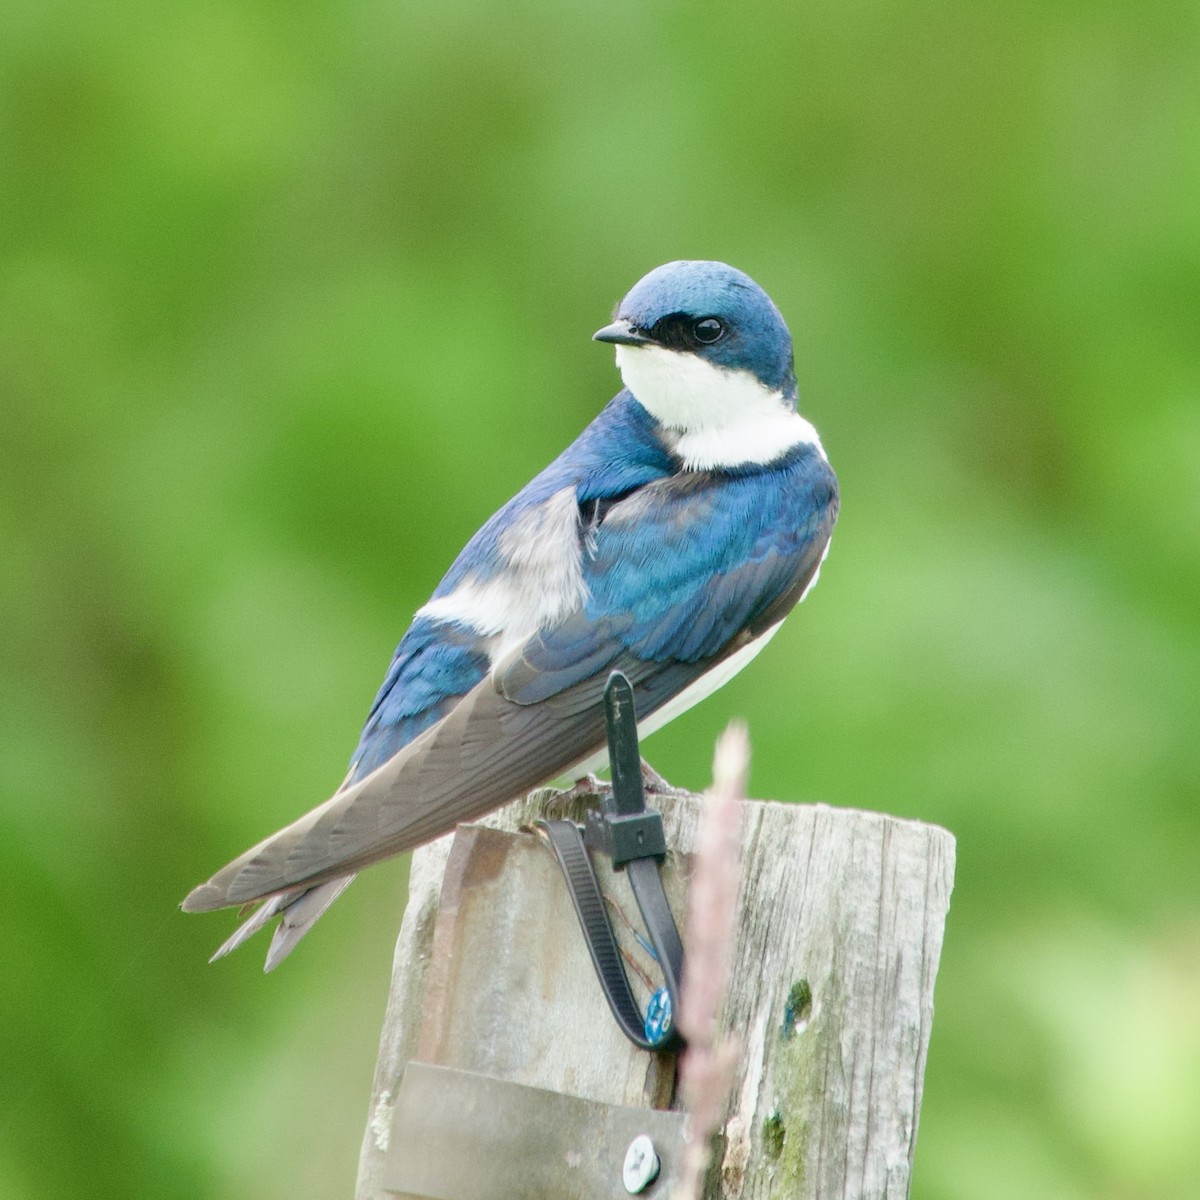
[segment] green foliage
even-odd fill
[[[638,275],[671,257],[721,257],[752,273],[778,301],[795,332],[804,411],[819,427],[843,481],[844,513],[820,587],[752,670],[648,747],[669,779],[702,786],[715,733],[735,713],[750,719],[756,795],[873,807],[947,824],[959,837],[958,879],[940,980],[913,1194],[923,1198],[1169,1197],[1193,1193],[1200,1166],[1200,924],[1196,902],[1200,623],[1200,222],[1200,35],[1193,6],[1165,0],[1136,4],[535,3],[80,3],[10,0],[0,13],[0,872],[4,963],[0,1190],[5,1196],[312,1197],[346,1194],[354,1168],[404,883],[400,866],[368,872],[282,971],[262,979],[254,949],[206,967],[229,923],[178,916],[177,900],[229,856],[323,798],[337,781],[396,638],[471,530],[582,428],[618,384],[609,352],[587,339]]]

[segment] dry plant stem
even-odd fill
[[[717,1039],[718,1023],[728,990],[734,943],[739,877],[738,853],[740,838],[741,802],[745,794],[749,761],[749,742],[744,724],[732,722],[717,742],[714,760],[714,782],[701,814],[689,893],[687,929],[688,958],[679,1017],[679,1027],[689,1045],[681,1064],[680,1089],[689,1120],[688,1140],[684,1150],[681,1176],[672,1200],[699,1200],[708,1165],[711,1141],[724,1119],[739,1049],[732,1039]]]

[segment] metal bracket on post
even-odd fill
[[[683,1143],[684,1114],[609,1104],[469,1072],[414,1061],[407,1064],[397,1095],[383,1186],[389,1194],[433,1200],[580,1200],[629,1195],[666,1196],[678,1175]]]
[[[684,1043],[675,1025],[684,960],[683,948],[658,870],[667,850],[660,813],[646,808],[632,686],[622,673],[615,671],[610,675],[604,695],[612,787],[602,798],[602,810],[588,812],[586,831],[566,820],[538,822],[545,831],[561,867],[601,986],[613,1015],[628,1038],[642,1049],[657,1051],[682,1049]],[[648,933],[653,953],[663,973],[665,986],[654,993],[644,1018],[634,998],[588,848],[611,857],[613,868],[625,870]]]

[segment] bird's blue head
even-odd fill
[[[765,389],[793,398],[795,385],[791,335],[780,313],[768,295],[744,273],[719,261],[675,261],[659,267],[642,278],[618,305],[614,322],[595,333],[594,339],[624,347],[657,348],[695,357],[714,367],[752,374]],[[618,355],[622,367],[637,355]]]

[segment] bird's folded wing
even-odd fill
[[[639,715],[645,717],[786,615],[816,574],[836,515],[836,485],[814,465],[814,471],[766,493],[773,498],[764,510],[762,489],[723,481],[708,488],[694,479],[653,484],[612,505],[600,526],[589,532],[583,571],[589,596],[581,609],[547,629],[537,631],[449,707],[443,716],[366,775],[351,782],[324,804],[238,858],[186,897],[185,910],[209,910],[332,879],[429,840],[561,774],[604,747],[602,695],[610,671],[622,670],[633,684]]]

